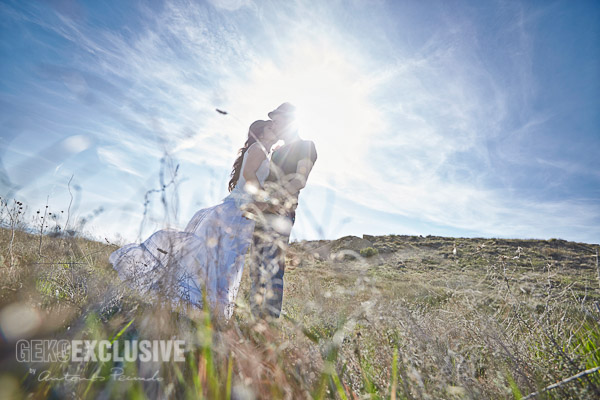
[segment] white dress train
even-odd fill
[[[234,189],[220,204],[197,211],[183,231],[167,229],[157,231],[142,243],[125,245],[111,254],[109,259],[120,278],[126,282],[133,288],[149,295],[159,291],[175,304],[202,308],[202,289],[206,287],[206,297],[213,312],[227,320],[232,316],[234,306],[242,275],[245,255],[251,242],[255,222],[242,216],[241,208],[251,200],[251,196],[244,190],[245,180],[241,171],[240,177]],[[260,165],[256,174],[261,186],[268,175],[270,158],[266,158]],[[247,151],[241,169],[242,172],[246,162]]]

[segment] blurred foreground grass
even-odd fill
[[[550,241],[399,236],[370,237],[293,243],[288,254],[283,311],[284,317],[275,321],[255,321],[248,311],[249,278],[246,269],[234,318],[226,326],[202,312],[178,313],[129,291],[120,281],[106,260],[118,246],[74,236],[27,233],[6,219],[0,232],[0,328],[2,332],[0,398],[231,398],[450,399],[591,398],[600,398],[600,295],[596,252],[599,246],[555,240]],[[15,342],[21,338],[113,340],[121,347],[126,340],[179,338],[187,341],[186,361],[155,364],[136,361],[29,364],[15,362]],[[67,373],[82,379],[40,379],[44,376],[63,377]],[[143,382],[130,377],[161,378]],[[115,368],[122,368],[122,375],[115,374]]]

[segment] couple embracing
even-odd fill
[[[167,299],[173,306],[187,309],[204,308],[203,297],[212,311],[220,319],[229,320],[233,313],[247,251],[251,246],[250,267],[251,286],[250,303],[252,312],[257,318],[279,317],[282,306],[285,254],[294,221],[299,192],[304,186],[317,157],[314,143],[300,139],[295,123],[295,107],[289,103],[284,103],[268,114],[270,120],[256,120],[249,128],[247,140],[233,166],[229,188],[230,193],[220,204],[197,211],[183,231],[166,229],[156,232],[140,244],[129,244],[113,252],[109,259],[121,278],[134,288],[155,299]],[[280,140],[286,142],[283,146],[271,151],[272,146]]]

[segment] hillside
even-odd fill
[[[13,263],[10,267],[10,230],[0,230],[1,265],[0,324],[6,338],[2,346],[2,390],[22,396],[32,393],[41,398],[52,396],[107,397],[133,396],[190,398],[358,398],[520,398],[539,391],[550,398],[596,398],[600,392],[600,285],[596,245],[557,240],[477,239],[388,235],[382,236],[346,237],[331,241],[293,242],[288,253],[284,298],[284,319],[268,323],[252,320],[247,307],[249,280],[245,270],[234,319],[226,326],[201,314],[184,316],[165,309],[161,304],[136,295],[122,285],[108,263],[108,255],[119,246],[73,237],[42,237],[17,231],[12,243]],[[75,369],[84,375],[110,376],[110,366],[92,362],[75,365],[58,363],[33,367],[14,362],[14,343],[17,338],[116,338],[183,337],[192,345],[183,366],[173,362],[161,367],[164,383],[97,381],[38,381],[40,369],[57,373]],[[129,363],[130,374],[142,376],[145,370],[135,363]],[[562,381],[545,392],[544,388]]]

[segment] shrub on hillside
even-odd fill
[[[376,248],[370,247],[368,247],[361,250],[360,251],[361,256],[366,257],[370,257],[378,254],[378,250]]]

